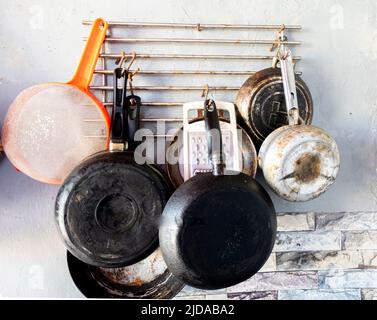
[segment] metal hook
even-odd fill
[[[207,100],[208,98],[209,88],[208,84],[206,84],[203,89],[201,96],[202,97],[206,98],[204,99]]]
[[[129,57],[127,57],[125,52],[123,50],[121,53],[121,57],[117,58],[115,62],[119,67],[122,67],[126,60],[127,62],[128,58]]]
[[[128,77],[130,89],[131,95],[134,95],[132,83],[134,75],[138,73],[140,70],[140,68],[138,68],[132,72],[130,72],[128,73]]]

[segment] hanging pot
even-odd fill
[[[172,275],[169,271],[162,257],[160,249],[158,249],[138,263],[122,268],[106,268],[94,267],[79,260],[67,251],[67,260],[68,266],[72,279],[79,290],[88,298],[112,298],[135,299],[168,299],[172,298],[182,290],[184,284]]]
[[[289,50],[285,50],[281,56],[280,61],[282,71],[288,119],[290,125],[281,127],[270,134],[264,141],[260,149],[258,157],[260,166],[263,171],[264,177],[271,188],[280,196],[289,201],[307,201],[317,197],[328,189],[330,185],[334,182],[339,170],[340,162],[339,150],[333,138],[322,129],[314,126],[306,125],[304,120],[300,120],[299,109],[300,104],[296,90],[292,59]],[[301,121],[301,125],[297,124]]]
[[[223,137],[223,148],[227,156],[226,159],[228,168],[235,167],[233,161],[238,158],[239,162],[237,169],[248,175],[255,177],[258,164],[256,151],[253,143],[249,135],[236,123],[235,111],[234,104],[219,101],[216,105],[219,111],[229,111],[229,120],[224,118],[220,119],[220,126]],[[167,153],[168,162],[167,163],[167,171],[170,179],[176,188],[184,182],[184,151],[183,136],[184,126],[179,131],[174,140],[168,148]],[[203,117],[199,117],[189,121],[187,116],[183,118],[187,119],[186,130],[189,126],[189,131],[197,133],[203,132],[204,135],[202,144],[197,143],[196,148],[200,150],[205,157],[207,147],[205,135],[205,122]],[[198,111],[203,111],[203,102],[192,102],[184,105],[183,109],[192,110],[198,109]],[[239,157],[235,157],[234,152],[235,148],[232,137],[233,134],[237,135],[238,141],[237,145]],[[206,161],[205,166],[201,165],[202,171],[204,167],[209,171],[212,165]]]
[[[158,247],[158,223],[164,207],[171,193],[171,186],[169,180],[156,166],[147,164],[137,164],[135,160],[136,155],[130,146],[134,146],[134,134],[139,125],[140,98],[136,96],[126,96],[127,74],[124,78],[123,90],[118,89],[118,79],[122,77],[122,68],[117,68],[114,72],[114,108],[112,116],[109,152],[102,152],[90,157],[80,164],[68,177],[60,188],[56,201],[56,220],[61,234],[69,251],[76,257],[86,263],[101,267],[121,267],[135,263],[146,257]]]
[[[165,261],[170,271],[180,280],[194,287],[205,289],[217,289],[234,285],[247,279],[256,273],[264,264],[271,252],[274,244],[276,229],[276,215],[271,199],[265,190],[251,176],[237,172],[224,172],[224,166],[220,128],[215,102],[211,100],[206,100],[204,105],[205,119],[208,143],[208,155],[213,165],[213,173],[199,173],[182,184],[173,194],[166,205],[162,216],[159,233],[160,245]]]
[[[236,99],[236,103],[238,110],[249,129],[249,132],[256,146],[259,147],[266,137],[276,129],[280,127],[288,124],[282,76],[280,67],[265,69],[255,73],[254,75],[247,79],[238,92]],[[299,108],[298,112],[305,124],[310,124],[312,120],[313,108],[312,98],[308,88],[300,76],[296,76],[296,80],[297,96]]]

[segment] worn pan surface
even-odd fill
[[[169,269],[177,278],[194,287],[205,289],[217,289],[234,285],[247,279],[253,275],[262,267],[272,251],[276,232],[276,215],[271,199],[265,190],[251,177],[243,173],[228,172],[224,175],[224,167],[220,129],[215,102],[210,99],[204,103],[209,156],[213,165],[213,173],[199,173],[182,184],[173,194],[166,205],[162,216],[159,233],[160,247]]]
[[[251,135],[256,147],[259,147],[266,137],[277,128],[288,124],[285,98],[284,95],[284,90],[280,68],[267,68],[256,73],[245,81],[238,93],[236,99],[236,103],[239,112],[249,129]],[[296,75],[296,85],[299,110],[299,114],[306,124],[310,124],[312,119],[313,111],[313,104],[311,95],[309,90],[305,83],[300,76]]]
[[[133,265],[121,268],[102,268],[96,267],[86,264],[67,252],[67,261],[69,270],[73,281],[82,294],[89,298],[113,298],[136,299],[168,299],[172,298],[182,290],[184,284],[172,275],[167,268],[159,249],[153,252],[153,253],[143,260]]]
[[[172,164],[168,162],[166,167],[170,179],[175,187],[179,186],[184,182],[183,173],[183,147],[182,143],[183,139],[181,138],[182,134],[183,128],[181,128],[174,140],[170,145],[167,152],[168,156],[168,159],[178,159],[178,163],[172,163]],[[246,132],[246,131],[239,126],[236,127],[241,131],[241,135],[240,154],[241,156],[240,163],[241,161],[240,168],[242,168],[242,172],[255,178],[256,171],[258,166],[257,155],[254,145],[250,137]],[[190,122],[195,123],[202,122],[204,127],[204,118],[198,118]],[[227,125],[227,120],[223,119],[220,119],[220,126],[223,127],[223,124]]]
[[[132,149],[125,150],[126,145],[131,146],[135,132],[129,132],[130,127],[134,131],[138,128],[139,110],[141,103],[140,98],[135,96],[126,96],[127,75],[123,76],[124,82],[122,94],[117,87],[118,79],[122,77],[123,72],[121,68],[117,68],[114,73],[114,109],[112,114],[110,151],[98,153],[88,158],[75,168],[64,182],[59,191],[56,200],[55,213],[58,229],[69,251],[79,259],[86,263],[101,267],[121,267],[135,263],[143,259],[156,249],[158,245],[158,223],[164,207],[172,191],[172,187],[168,178],[159,168],[150,164],[138,164],[135,159],[135,154]],[[134,100],[136,106],[130,107]]]
[[[258,159],[266,181],[273,190],[281,197],[289,201],[307,201],[316,198],[326,191],[334,182],[337,176],[340,165],[340,157],[338,148],[334,139],[322,129],[314,126],[302,125],[291,125],[279,128],[269,135],[262,145],[259,152]]]

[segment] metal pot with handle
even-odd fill
[[[286,102],[289,125],[278,128],[265,139],[259,151],[258,160],[266,180],[270,187],[280,196],[289,201],[307,201],[317,197],[328,189],[330,185],[334,182],[339,170],[340,162],[339,150],[334,139],[322,129],[311,125],[305,125],[305,120],[301,119],[299,111],[300,110],[293,66],[291,52],[282,45],[279,49],[279,58],[283,77],[284,93]]]
[[[180,280],[194,287],[205,289],[217,289],[234,285],[251,277],[264,265],[272,250],[274,243],[276,231],[276,216],[273,204],[268,194],[254,178],[241,172],[225,172],[222,145],[222,139],[216,105],[213,100],[205,100],[204,109],[208,146],[208,155],[212,165],[212,173],[199,173],[183,183],[173,194],[166,205],[161,220],[159,234],[160,246],[165,260],[170,271]]]
[[[286,112],[287,108],[284,96],[284,91],[282,70],[275,66],[257,72],[245,81],[238,92],[236,98],[236,105],[244,123],[247,127],[256,147],[259,148],[267,136],[275,130],[280,127],[288,124],[287,116]],[[298,104],[298,114],[305,124],[310,124],[312,120],[313,110],[313,103],[310,91],[305,83],[300,76],[296,75],[295,80]]]

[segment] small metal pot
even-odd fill
[[[267,136],[275,130],[280,127],[288,124],[287,115],[287,107],[285,101],[282,75],[281,68],[267,68],[256,73],[246,80],[238,92],[236,99],[236,103],[238,110],[249,130],[256,147],[258,148]],[[296,80],[297,96],[299,108],[299,116],[303,119],[305,124],[310,124],[312,120],[313,108],[313,101],[309,90],[305,83],[300,77],[296,75]]]
[[[300,117],[300,103],[296,86],[297,82],[294,72],[291,52],[283,46],[280,46],[278,54],[280,61],[282,75],[287,118],[289,125],[281,127],[272,132],[264,141],[259,151],[259,164],[263,171],[264,177],[271,188],[281,197],[289,201],[307,201],[317,197],[328,189],[330,185],[334,182],[339,170],[340,162],[339,150],[335,141],[323,129],[309,125],[305,125],[305,120]],[[284,40],[284,34],[280,40]]]
[[[263,171],[265,179],[274,192],[283,198],[289,201],[307,201],[317,197],[328,189],[330,185],[334,182],[339,170],[340,162],[340,158],[338,148],[333,138],[320,128],[314,126],[300,125],[293,126],[285,126],[278,129],[268,136],[262,145],[259,152],[258,159],[259,165]]]

